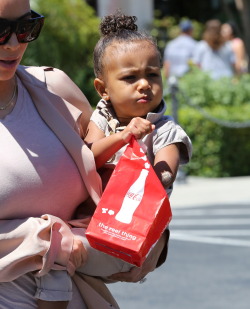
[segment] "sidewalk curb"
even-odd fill
[[[176,181],[174,185],[174,189],[172,194],[170,198],[171,207],[175,208],[193,207],[224,204],[245,204],[250,206],[250,176],[235,177],[215,178],[206,178],[202,177],[188,176],[185,182],[180,182]]]

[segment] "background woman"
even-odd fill
[[[240,74],[247,72],[247,60],[245,46],[243,41],[239,36],[238,38],[236,28],[234,24],[230,22],[226,23],[224,23],[221,28],[221,32],[222,36],[226,42],[229,42],[235,54],[236,58],[235,62],[236,70],[237,73]]]
[[[195,50],[193,58],[193,62],[199,66],[202,70],[208,72],[212,78],[217,79],[223,77],[232,77],[235,72],[235,56],[231,46],[227,43],[225,43],[222,37],[221,32],[221,25],[220,21],[215,19],[207,21],[203,35],[203,40],[198,43]]]

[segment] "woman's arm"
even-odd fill
[[[45,274],[51,269],[65,269],[72,275],[76,268],[86,261],[86,252],[80,240],[75,237],[70,228],[63,220],[51,215],[45,215],[40,218],[31,217],[27,219],[4,220],[0,220],[0,282],[7,282],[12,281],[26,273],[35,271],[39,275]]]
[[[241,39],[238,38],[233,41],[232,47],[236,57],[235,62],[235,69],[237,74],[242,74],[245,63],[246,57],[246,53],[244,43]]]
[[[82,138],[85,136],[88,124],[91,116],[93,112],[93,110],[87,99],[83,93],[80,89],[69,77],[66,73],[58,69],[54,68],[51,70],[46,71],[46,81],[48,89],[52,92],[63,98],[65,100],[69,102],[81,111],[82,111],[81,117],[79,119],[80,132]]]

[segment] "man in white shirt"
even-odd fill
[[[179,36],[168,43],[165,48],[164,55],[164,68],[163,66],[165,76],[167,79],[172,76],[179,78],[189,71],[189,66],[188,61],[192,58],[193,54],[197,41],[192,38],[193,28],[192,24],[189,20],[185,20],[180,23],[181,34],[180,32]]]

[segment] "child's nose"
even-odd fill
[[[146,78],[143,78],[139,80],[138,87],[139,90],[144,90],[150,88],[150,84]]]

